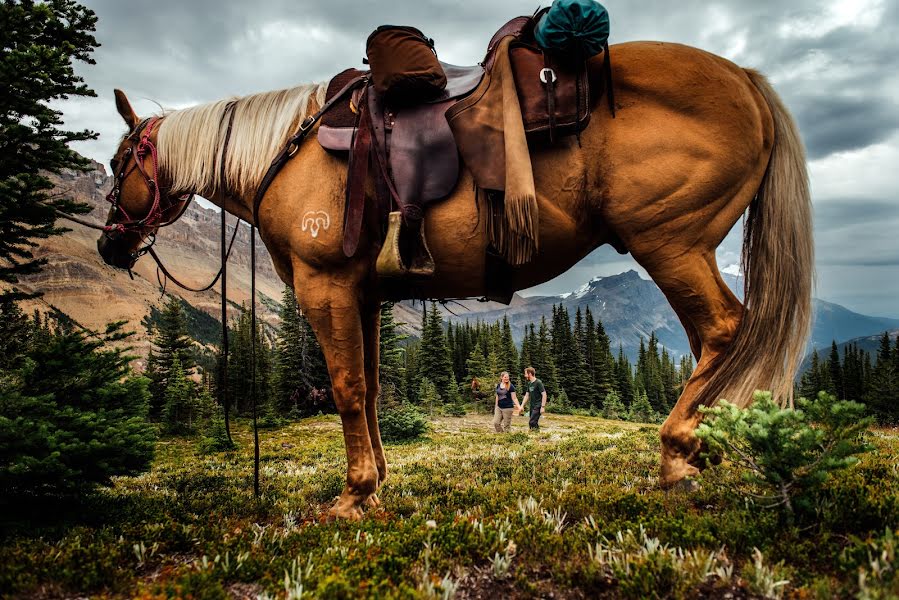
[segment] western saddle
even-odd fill
[[[448,81],[442,95],[422,102],[394,106],[374,91],[367,72],[348,68],[329,82],[325,101],[335,101],[323,116],[318,131],[318,141],[324,149],[349,157],[343,250],[348,257],[355,253],[360,238],[366,187],[373,181],[384,242],[376,263],[380,277],[404,278],[431,277],[436,268],[424,235],[423,218],[427,206],[450,195],[458,182],[462,157],[481,190],[503,190],[502,183],[495,183],[494,171],[503,171],[501,147],[497,153],[485,145],[484,126],[466,112],[485,95],[501,43],[511,35],[512,45],[502,44],[504,52],[508,47],[525,132],[530,143],[553,143],[562,135],[577,134],[587,125],[590,113],[585,61],[566,61],[543,52],[533,41],[533,27],[537,16],[519,17],[508,22],[492,37],[484,60],[479,65],[464,67],[441,63]],[[608,69],[604,87],[611,89]],[[498,142],[502,145],[502,129],[500,125]],[[347,94],[347,85],[356,88]],[[457,119],[451,129],[450,119]],[[609,93],[610,108],[614,107]]]

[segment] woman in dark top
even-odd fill
[[[518,401],[515,387],[511,383],[508,371],[501,374],[501,380],[495,390],[495,407],[493,424],[496,432],[509,432],[511,428],[511,422],[513,411],[519,412],[521,408]]]

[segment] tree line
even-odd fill
[[[870,413],[880,423],[886,425],[899,425],[899,336],[892,342],[890,335],[886,330],[880,337],[879,346],[873,359],[870,353],[860,348],[857,343],[846,344],[841,355],[834,340],[826,357],[814,350],[809,361],[809,367],[801,377],[797,387],[797,395],[808,398],[816,398],[819,392],[824,391],[842,400],[860,401],[866,404]]]

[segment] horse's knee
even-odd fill
[[[353,416],[362,414],[365,409],[367,390],[366,383],[364,377],[354,375],[346,373],[332,379],[332,388],[337,409],[342,416]]]

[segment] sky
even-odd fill
[[[726,1],[608,0],[612,43],[637,40],[673,41],[702,48],[767,74],[797,120],[807,150],[815,216],[817,296],[865,314],[899,318],[899,58],[899,0],[730,0]],[[519,1],[467,2],[439,0],[391,0],[386,2],[277,0],[157,0],[153,2],[81,0],[98,15],[96,65],[78,64],[77,70],[99,97],[70,99],[60,103],[67,126],[99,132],[99,140],[77,144],[77,150],[106,165],[125,127],[114,107],[112,88],[123,88],[139,115],[185,107],[213,100],[324,80],[347,67],[360,66],[367,35],[383,23],[414,25],[434,39],[441,61],[471,65],[482,59],[488,39],[508,18],[533,12],[537,4]],[[523,293],[556,294],[574,290],[592,277],[635,269],[646,275],[632,259],[603,246],[558,278]],[[739,223],[717,251],[720,267],[739,263],[741,232]]]

